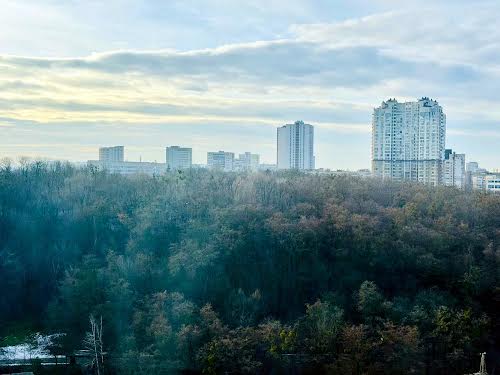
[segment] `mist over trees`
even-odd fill
[[[122,374],[160,374],[183,370],[207,373],[285,373],[291,368],[310,373],[381,374],[412,374],[445,365],[453,374],[477,369],[478,353],[486,351],[498,356],[500,337],[500,196],[441,187],[437,188],[350,177],[309,175],[296,172],[241,174],[198,170],[170,173],[156,177],[125,177],[87,168],[77,169],[67,164],[34,162],[14,168],[7,163],[0,165],[0,337],[12,334],[20,325],[35,330],[65,333],[62,345],[66,353],[83,348],[89,326],[89,316],[102,318],[102,334],[107,370]]]

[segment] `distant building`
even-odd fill
[[[188,169],[192,167],[192,148],[187,148],[176,146],[171,146],[166,148],[166,162],[167,168],[173,170],[184,169]]]
[[[443,184],[447,186],[454,186],[461,189],[465,188],[466,183],[465,160],[465,154],[457,154],[450,149],[445,149],[445,159],[443,163]]]
[[[213,169],[228,171],[234,171],[234,153],[221,151],[216,152],[207,152],[207,167]]]
[[[124,146],[116,146],[112,147],[103,147],[99,148],[99,160],[105,162],[123,162],[124,160]]]
[[[486,174],[475,174],[471,176],[471,181],[472,189],[477,190],[485,190],[486,184]]]
[[[371,178],[372,176],[371,170],[367,169],[361,169],[356,171],[344,170],[334,170],[321,168],[310,172],[312,174],[320,175],[341,176],[347,176],[365,178]]]
[[[491,173],[477,173],[472,175],[472,188],[476,190],[482,190],[496,193],[500,193],[500,174],[495,173],[489,174]]]
[[[258,170],[263,171],[273,171],[277,170],[277,165],[275,164],[259,164],[258,169]]]
[[[260,162],[260,156],[257,154],[253,154],[249,152],[245,152],[244,154],[239,154],[239,158],[234,160],[234,169],[237,170],[249,170],[254,171],[258,170]]]
[[[500,174],[490,174],[486,176],[485,183],[485,190],[488,191],[496,193],[500,193]]]
[[[195,169],[206,169],[207,167],[207,165],[205,164],[192,164],[192,168]]]
[[[400,181],[405,180],[416,181],[435,186],[442,183],[442,167],[444,158],[446,126],[446,117],[441,106],[435,101],[428,98],[423,98],[416,102],[399,103],[396,99],[390,99],[374,110],[372,121],[372,171],[375,176],[392,179]]]
[[[132,162],[124,161],[124,146],[115,146],[113,147],[105,147],[99,148],[99,160],[88,160],[87,165],[92,166],[100,170],[105,170],[111,173],[115,173],[125,175],[143,174],[150,175],[157,175],[165,173],[167,164],[147,162]]]
[[[145,174],[148,175],[160,175],[166,172],[167,168],[166,164],[161,163],[145,162],[117,162],[109,161],[111,162],[90,160],[87,164],[94,167],[98,168],[100,170],[105,170],[111,173],[115,173],[125,175]]]
[[[466,165],[466,171],[472,173],[476,173],[479,169],[479,164],[476,162],[468,162]]]
[[[313,170],[315,167],[314,144],[314,127],[301,121],[298,121],[293,124],[287,124],[277,129],[277,169],[283,169]]]
[[[485,176],[490,173],[485,169],[480,167],[477,162],[468,162],[466,165],[466,188],[471,189],[483,189],[484,187]]]

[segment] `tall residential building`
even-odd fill
[[[450,149],[445,149],[445,158],[443,164],[443,184],[447,186],[454,186],[458,188],[465,188],[466,183],[465,160],[465,154],[457,154]]]
[[[166,147],[166,162],[167,168],[173,170],[184,169],[188,169],[192,167],[192,148],[187,148],[176,146]]]
[[[260,156],[257,154],[253,154],[249,152],[245,152],[244,154],[239,154],[239,158],[234,160],[234,168],[237,170],[250,170],[254,171],[258,170],[260,162]]]
[[[442,168],[445,151],[446,117],[441,106],[435,101],[428,98],[423,98],[416,102],[399,103],[396,99],[390,99],[374,110],[372,121],[372,171],[375,176],[397,180],[407,180],[416,181],[431,185],[437,185],[442,183]]]
[[[207,152],[207,166],[212,169],[217,169],[226,171],[230,171],[234,170],[234,153],[221,151],[216,152]]]
[[[287,124],[277,129],[277,169],[283,169],[313,170],[315,167],[314,144],[314,127],[301,121],[298,121],[293,124]]]
[[[99,148],[99,161],[106,162],[123,162],[124,160],[124,146],[116,146],[112,147],[103,147]]]

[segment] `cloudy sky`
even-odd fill
[[[126,146],[126,159],[164,161],[164,146],[176,144],[193,147],[195,162],[204,163],[209,150],[248,151],[260,153],[264,162],[275,162],[275,127],[300,119],[315,125],[317,166],[344,169],[368,168],[370,164],[370,129],[372,109],[391,96],[403,101],[428,96],[438,100],[447,114],[447,146],[488,168],[500,168],[500,5],[499,1],[470,1],[454,0],[433,2],[390,0],[174,0],[162,1],[102,0],[0,0],[0,158],[25,156],[78,161],[96,158],[98,146],[121,144]]]

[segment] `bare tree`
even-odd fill
[[[102,315],[99,322],[93,315],[90,315],[90,326],[91,330],[88,332],[86,334],[83,342],[85,349],[92,353],[93,358],[92,363],[95,367],[97,371],[97,375],[101,375],[101,370],[103,370],[104,362],[103,338],[102,335]]]

